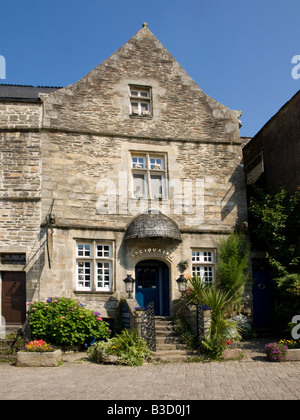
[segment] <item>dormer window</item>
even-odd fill
[[[152,116],[151,105],[151,87],[134,86],[129,86],[130,94],[130,116]]]

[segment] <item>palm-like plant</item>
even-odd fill
[[[188,288],[186,292],[185,298],[190,305],[197,305],[201,303],[208,306],[211,310],[211,323],[209,336],[205,337],[203,343],[206,348],[211,351],[214,355],[219,356],[223,350],[222,343],[230,338],[239,336],[239,327],[237,322],[226,317],[226,311],[232,302],[233,297],[230,291],[225,292],[214,285],[209,285],[202,279],[196,276],[195,276],[189,280]]]

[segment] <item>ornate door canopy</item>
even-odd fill
[[[182,240],[180,231],[176,223],[171,219],[165,215],[160,212],[152,212],[150,209],[146,212],[141,214],[133,219],[127,227],[124,238],[125,241],[132,239],[158,238],[162,238],[176,241],[181,242]]]

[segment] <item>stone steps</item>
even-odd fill
[[[14,338],[21,327],[21,325],[8,324],[10,325],[6,325],[5,332],[0,340],[0,360],[5,360],[14,362],[16,359],[16,351],[10,348],[14,341]]]
[[[152,352],[152,360],[158,362],[175,362],[184,361],[188,357],[196,354],[194,352],[187,350],[182,342],[180,337],[175,333],[172,323],[172,318],[168,317],[156,316],[155,319],[156,343],[156,352]]]

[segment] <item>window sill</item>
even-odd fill
[[[133,114],[129,114],[129,117],[135,119],[152,119],[153,117],[153,115],[145,115]]]
[[[91,291],[85,290],[74,290],[74,294],[79,295],[113,295],[114,293],[114,291],[101,291],[89,290]]]
[[[159,197],[161,198],[136,197],[130,197],[129,200],[131,202],[136,202],[140,201],[143,203],[147,203],[145,204],[152,203],[160,203],[158,202],[168,203],[171,201],[167,198]]]

